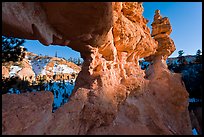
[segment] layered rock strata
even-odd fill
[[[152,39],[149,28],[146,25],[148,21],[142,16],[143,8],[141,2],[104,2],[100,3],[11,3],[3,3],[3,34],[39,40],[45,45],[54,44],[66,45],[80,52],[84,60],[82,70],[77,78],[76,85],[70,101],[53,113],[50,122],[46,124],[44,128],[37,133],[42,134],[156,134],[191,134],[191,128],[188,110],[188,94],[182,82],[180,75],[170,73],[165,64],[165,59],[175,50],[175,46],[169,36],[171,28],[168,18],[162,18],[157,10],[152,27],[153,25]],[[145,73],[139,66],[138,61],[141,58],[147,58],[153,63],[148,72]],[[16,131],[12,132],[7,128],[3,128],[3,134],[35,134],[32,132]],[[13,23],[9,20],[10,16],[18,17]],[[3,122],[9,121],[8,116],[3,116]]]

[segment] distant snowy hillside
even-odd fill
[[[49,59],[46,59],[43,58],[39,59],[36,60],[34,58],[33,60],[29,60],[30,65],[31,65],[33,70],[36,75],[36,76],[40,74],[45,75],[46,75],[46,67],[49,61]]]
[[[40,56],[36,54],[34,54],[30,52],[26,52],[26,55],[23,61],[16,63],[12,62],[9,66],[5,66],[9,72],[9,77],[17,76],[19,71],[22,70],[24,69],[22,68],[27,68],[34,73],[33,74],[32,78],[33,77],[31,81],[35,79],[36,77],[46,75],[44,76],[49,76],[49,78],[52,78],[54,74],[55,75],[68,75],[77,74],[81,71],[81,67],[80,67],[73,63],[61,58],[44,56]],[[26,75],[27,74],[22,72],[21,74],[25,75],[19,77],[29,77]],[[22,64],[20,65],[15,65],[17,64]],[[2,74],[4,74],[3,72]],[[6,77],[8,77],[7,75]],[[29,76],[30,78],[30,75]]]
[[[182,56],[185,58],[186,64],[194,63],[196,60],[196,56],[194,55],[189,55],[185,56]],[[168,65],[174,64],[175,66],[177,64],[178,66],[179,62],[179,57],[171,57],[173,58],[168,58],[166,62],[167,62]]]
[[[27,92],[34,92],[47,91],[52,92],[54,96],[53,107],[53,112],[58,108],[67,102],[70,95],[71,95],[75,85],[75,81],[78,73],[81,71],[81,67],[80,67],[73,63],[61,58],[44,56],[40,56],[36,54],[30,52],[26,52],[26,56],[25,57],[22,61],[14,62],[10,62],[2,63],[3,69],[2,73],[4,81],[3,86],[4,91],[2,91],[2,93],[15,94],[19,94]],[[41,79],[42,77],[43,79],[43,83],[40,83]],[[29,84],[27,83],[25,82],[29,82]],[[45,79],[43,78],[46,77]]]
[[[180,62],[179,61],[179,57],[174,57],[170,58],[167,58],[166,62],[168,66],[172,65],[175,66],[179,66]],[[185,56],[182,56],[185,61],[185,64],[188,64],[195,63],[196,59],[196,55],[189,55]],[[143,68],[143,70],[146,69],[147,69],[150,63],[150,62],[143,60],[145,59],[140,59],[139,62],[139,64],[142,70]]]

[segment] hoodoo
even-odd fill
[[[2,2],[2,19],[3,35],[31,39],[36,39],[45,45],[56,44],[64,46],[68,46],[75,50],[80,52],[84,62],[80,73],[76,81],[76,85],[68,103],[67,103],[52,113],[51,106],[53,98],[48,92],[30,93],[25,93],[17,95],[6,94],[2,96],[2,134],[107,134],[128,134],[153,135],[191,134],[191,125],[188,110],[188,94],[184,86],[180,75],[171,73],[168,69],[165,61],[175,49],[174,41],[169,36],[172,30],[169,19],[161,16],[159,10],[155,11],[154,21],[152,24],[152,34],[150,34],[150,30],[146,25],[148,21],[143,16],[143,7],[141,2],[85,2],[81,3],[67,2],[58,3],[46,2],[14,2],[12,3]],[[146,71],[141,69],[138,62],[141,57],[151,62],[150,68]]]

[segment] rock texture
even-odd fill
[[[190,113],[190,117],[192,125],[192,128],[195,128],[200,136],[201,134],[202,136],[202,107],[198,107],[194,110],[191,110]]]
[[[156,134],[165,134],[169,135],[176,134],[191,134],[191,127],[189,115],[187,107],[188,105],[188,94],[182,82],[180,75],[170,73],[166,67],[165,60],[175,49],[175,45],[169,36],[171,28],[168,18],[162,18],[157,10],[154,21],[152,25],[153,27],[152,39],[149,28],[145,25],[148,21],[142,16],[143,8],[141,2],[103,2],[101,3],[13,3],[3,3],[3,34],[39,40],[45,45],[56,44],[67,45],[80,52],[84,60],[82,70],[77,78],[76,85],[69,102],[57,110],[53,114],[53,118],[49,124],[37,133],[42,134]],[[152,65],[146,73],[140,69],[138,62],[139,58],[145,58],[151,61]],[[2,134],[28,134],[25,132],[12,132],[5,128]],[[17,17],[18,16],[12,23],[9,19],[11,15]],[[3,121],[10,121],[7,116],[3,116]],[[21,20],[24,20],[23,25]]]
[[[9,76],[9,71],[7,67],[3,66],[2,67],[2,77],[4,78],[8,78]]]
[[[152,24],[151,23],[152,27],[152,32],[151,36],[158,42],[158,45],[157,52],[149,57],[150,58],[149,60],[153,60],[152,58],[160,56],[160,59],[162,55],[162,60],[166,60],[168,56],[170,56],[176,49],[173,41],[169,36],[172,31],[172,27],[171,27],[169,19],[166,17],[162,18],[162,17],[159,10],[157,10],[155,11],[154,20]],[[148,60],[149,59],[147,57],[146,60]]]
[[[17,75],[22,81],[23,79],[29,81],[31,83],[34,81],[36,76],[34,71],[28,60],[24,58],[22,61],[19,62],[22,63],[22,68],[17,74]]]
[[[2,100],[2,133],[5,134],[42,134],[46,130],[47,126],[51,121],[52,117],[52,108],[53,96],[51,92],[45,92],[41,91],[43,92],[29,93],[23,93],[18,95],[16,94],[4,94]]]

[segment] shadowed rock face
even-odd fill
[[[52,111],[53,96],[51,92],[47,92],[41,91],[43,92],[31,93],[23,93],[19,95],[15,94],[4,94],[2,100],[2,118],[5,119],[2,123],[2,128],[3,134],[43,134],[43,133],[47,127],[47,124],[51,123],[52,116],[51,109]]]
[[[175,49],[173,42],[169,37],[171,31],[171,27],[168,18],[162,18],[157,10],[153,24],[153,34],[154,38],[151,37],[149,28],[146,26],[147,20],[142,16],[143,8],[141,2],[113,2],[89,3],[2,3],[3,11],[2,17],[4,35],[40,40],[44,45],[55,44],[69,46],[75,50],[79,51],[84,59],[84,63],[77,79],[75,88],[69,102],[51,114],[53,116],[43,129],[38,134],[191,134],[191,126],[187,107],[188,105],[188,94],[182,82],[180,75],[170,73],[166,66],[165,60]],[[138,60],[143,57],[148,59],[154,63],[146,73],[139,67]],[[32,131],[28,132],[16,129],[14,133],[10,128],[3,128],[3,134],[36,134]],[[3,116],[3,123],[9,120],[7,116]],[[4,101],[2,105],[7,105]],[[3,124],[4,127],[8,125]]]
[[[75,50],[80,52],[84,52],[88,50],[86,46],[89,45],[95,46],[100,46],[106,42],[106,37],[108,32],[112,26],[112,7],[111,3],[100,3],[84,2],[83,4],[79,3],[67,2],[58,3],[48,2],[44,3],[32,2],[17,2],[9,3],[5,2],[1,4],[3,8],[2,13],[3,34],[9,36],[13,36],[22,38],[33,39],[38,39],[42,43],[46,45],[55,44],[64,45],[68,45]]]

